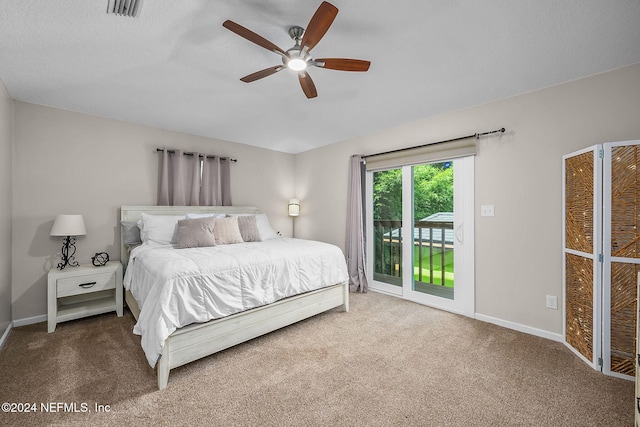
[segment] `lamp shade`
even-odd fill
[[[300,212],[300,204],[299,200],[294,198],[295,199],[290,199],[289,202],[288,208],[289,216],[299,216]]]
[[[51,236],[75,236],[86,235],[86,228],[82,215],[71,215],[61,214],[56,217],[50,233]]]

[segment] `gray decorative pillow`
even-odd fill
[[[217,218],[209,217],[207,218],[187,219],[179,220],[177,228],[177,242],[175,246],[176,249],[199,247],[207,247],[216,245],[216,240],[214,232]]]
[[[243,241],[242,236],[239,229],[237,216],[231,216],[233,217],[220,218],[216,218],[215,227],[215,236],[216,244],[227,244],[242,243]]]
[[[260,242],[261,240],[260,234],[259,232],[255,215],[243,215],[241,216],[237,216],[238,220],[238,225],[242,238],[244,242]]]
[[[121,221],[122,230],[123,244],[130,247],[135,246],[142,244],[140,233],[140,229],[137,224],[137,221]]]

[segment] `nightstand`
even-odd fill
[[[110,261],[106,265],[98,267],[88,264],[84,264],[77,267],[67,267],[63,270],[52,268],[48,275],[48,333],[54,332],[57,323],[108,312],[116,311],[118,317],[123,316],[123,276],[121,263],[117,261]]]

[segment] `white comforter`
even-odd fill
[[[289,296],[348,281],[348,276],[344,256],[339,247],[321,242],[287,238],[277,238],[268,241],[226,245],[204,248],[174,249],[170,246],[142,245],[134,249],[131,253],[124,280],[124,287],[132,292],[141,310],[138,321],[134,327],[134,333],[142,336],[142,346],[150,365],[154,367],[162,350],[165,339],[178,328],[197,322],[204,322],[267,304]]]

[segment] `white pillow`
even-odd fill
[[[278,237],[277,233],[271,228],[267,215],[263,213],[255,214],[258,231],[260,235],[260,240],[263,241],[269,240]]]
[[[225,214],[219,213],[187,213],[186,215],[186,219],[190,219],[205,218],[209,217],[220,218],[225,218],[226,216]]]
[[[140,230],[140,236],[143,243],[152,244],[161,244],[166,245],[176,243],[177,237],[177,224],[179,220],[185,219],[185,215],[179,215],[175,216],[171,215],[150,215],[142,212],[139,224]]]

